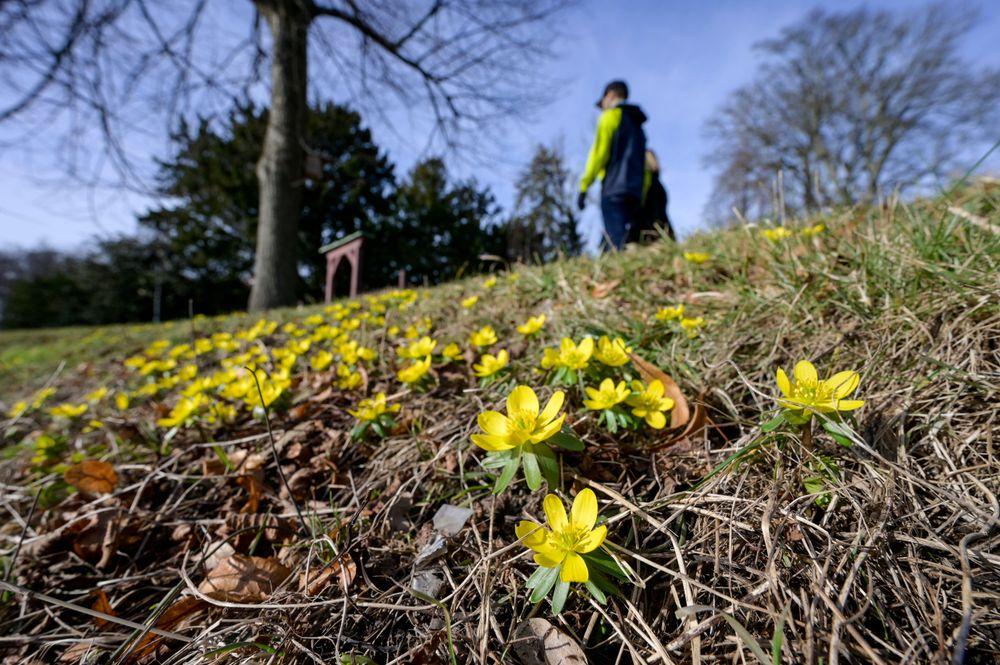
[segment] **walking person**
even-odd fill
[[[647,149],[645,157],[645,174],[642,201],[642,209],[639,223],[631,228],[627,241],[631,243],[636,242],[640,243],[655,240],[660,237],[661,232],[666,234],[672,240],[677,240],[667,212],[668,198],[668,193],[660,177],[661,170],[657,156],[652,150]]]
[[[648,117],[638,106],[628,103],[628,86],[624,81],[616,80],[607,85],[597,105],[603,111],[599,117],[595,136],[580,183],[578,206],[581,211],[585,208],[587,191],[596,179],[601,179],[601,209],[605,228],[604,249],[621,249],[627,240],[630,227],[639,225],[641,213],[645,165],[646,137],[642,126]]]

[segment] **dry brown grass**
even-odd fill
[[[869,211],[847,211],[825,220],[831,230],[819,239],[774,247],[743,229],[698,237],[687,245],[713,253],[711,265],[693,269],[666,243],[617,256],[523,269],[518,284],[496,287],[471,314],[456,306],[459,296],[477,288],[470,280],[434,289],[416,313],[433,316],[439,338],[463,340],[474,326],[492,322],[503,339],[526,315],[546,311],[552,320],[542,344],[568,335],[618,333],[632,339],[640,354],[672,375],[711,419],[708,428],[668,446],[654,433],[610,436],[586,417],[573,397],[574,425],[588,445],[584,453],[563,455],[563,492],[593,487],[618,555],[637,580],[603,607],[576,593],[556,620],[548,616],[548,602],[532,607],[522,586],[533,566],[512,532],[518,518],[539,516],[542,492],[529,493],[522,483],[496,498],[468,440],[477,412],[503,398],[505,385],[479,390],[465,373],[442,374],[433,391],[404,396],[406,429],[379,443],[351,444],[343,397],[308,402],[309,385],[299,386],[305,407],[276,417],[278,452],[291,475],[304,467],[299,503],[309,525],[301,528],[272,461],[264,469],[264,512],[295,536],[284,546],[249,516],[235,514],[246,497],[228,476],[204,476],[201,464],[215,455],[197,434],[177,440],[169,454],[111,451],[124,478],[112,501],[71,499],[59,509],[29,513],[34,493],[47,479],[25,475],[19,459],[4,465],[2,504],[12,520],[2,533],[9,558],[20,543],[15,583],[90,608],[95,586],[105,590],[118,617],[147,623],[178,594],[200,597],[205,605],[188,626],[175,629],[190,642],[165,637],[157,663],[200,662],[206,651],[239,644],[224,656],[234,662],[337,662],[361,653],[379,663],[448,662],[509,663],[514,629],[529,616],[545,616],[581,645],[592,663],[755,662],[748,638],[768,653],[780,634],[782,663],[993,663],[1000,657],[1000,463],[995,450],[1000,374],[1000,204],[996,183],[983,182],[951,199]],[[792,434],[760,430],[773,410],[773,371],[805,356],[824,369],[858,368],[865,404],[851,448],[820,434],[808,449]],[[115,661],[127,653],[131,628],[111,623],[98,628],[78,613],[46,601],[11,595],[0,609],[1,645],[11,662],[52,662],[74,647],[79,662]],[[225,542],[261,556],[276,552],[294,571],[289,581],[260,603],[229,603],[198,594],[205,553]],[[100,568],[75,555],[57,535],[68,509],[85,516],[116,510],[126,537],[110,565]],[[444,583],[434,604],[410,592],[417,555],[434,540],[430,520],[443,502],[472,507],[470,525],[444,543],[442,555],[420,565]],[[657,307],[680,301],[710,321],[697,340],[666,334],[651,318]],[[331,561],[356,571],[346,590],[335,582],[312,596],[299,590],[299,575]],[[822,508],[802,484],[820,454],[836,460],[840,473],[822,489],[830,503]],[[532,384],[541,344],[511,343],[515,375]],[[256,425],[216,443],[228,450],[269,451],[266,436]],[[605,298],[592,297],[593,285],[621,280]],[[973,224],[947,208],[956,205],[988,224]],[[397,391],[387,372],[373,372],[373,382]]]

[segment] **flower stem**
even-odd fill
[[[804,449],[811,451],[813,447],[812,442],[812,421],[811,419],[802,425],[801,434],[801,441]]]

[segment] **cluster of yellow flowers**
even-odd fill
[[[158,339],[124,363],[131,372],[131,384],[96,389],[77,401],[48,405],[55,391],[50,387],[13,406],[8,415],[16,419],[37,412],[50,416],[60,427],[86,432],[103,427],[99,417],[110,410],[126,411],[156,399],[169,404],[169,411],[160,405],[157,425],[174,432],[193,426],[212,427],[286,407],[299,383],[331,386],[355,405],[346,411],[357,421],[350,435],[357,440],[371,433],[382,438],[400,430],[401,395],[434,387],[443,367],[468,357],[468,371],[483,387],[512,374],[511,355],[518,347],[498,348],[506,324],[494,326],[479,320],[463,342],[447,340],[426,316],[400,327],[386,321],[415,305],[419,295],[414,290],[399,290],[327,306],[320,312],[284,324],[264,318],[241,330],[216,332],[176,344]],[[567,421],[567,411],[594,419],[612,433],[620,430],[665,429],[674,403],[662,381],[636,373],[632,345],[621,336],[562,337],[557,346],[544,347],[536,373],[569,391],[554,389],[543,406],[532,386],[504,383],[505,411],[485,410],[477,416],[479,431],[471,435],[471,443],[485,451],[482,467],[497,471],[493,492],[504,492],[521,469],[528,489],[536,491],[544,479],[550,489],[543,501],[546,524],[523,520],[514,529],[519,540],[530,549],[539,568],[526,583],[534,603],[551,594],[556,613],[564,606],[571,583],[581,583],[601,603],[615,588],[610,578],[626,578],[606,542],[607,526],[601,523],[597,498],[591,488],[578,491],[568,515],[557,494],[562,470],[559,451],[582,452],[584,444]],[[777,369],[779,415],[767,425],[807,428],[815,416],[825,424],[864,404],[850,397],[861,381],[856,371],[838,372],[823,380],[809,361],[799,361],[789,376]],[[705,318],[687,316],[684,303],[657,310],[654,318],[694,338],[704,326]],[[65,439],[45,433],[35,440],[35,462],[43,465],[66,451]],[[548,318],[541,312],[514,326],[518,335],[531,339],[542,337]],[[398,393],[389,397],[382,381],[368,393],[369,376],[385,366],[401,385]],[[395,349],[395,360],[379,356],[371,337],[381,335],[381,344]],[[683,257],[695,265],[710,261],[710,255],[688,252]],[[463,310],[474,309],[481,296],[475,293],[460,301]],[[499,278],[494,274],[481,283],[481,294],[497,287]],[[829,430],[841,442],[845,436],[843,428]]]
[[[705,325],[705,320],[702,316],[694,317],[689,317],[685,316],[685,305],[683,303],[662,308],[656,312],[655,317],[658,321],[667,323],[674,322],[678,325],[680,330],[686,334],[689,338],[693,338],[697,336]]]
[[[786,227],[780,226],[761,229],[761,234],[768,240],[776,243],[791,237],[795,235],[795,231]],[[821,223],[820,223],[798,229],[798,233],[804,237],[814,237],[824,232],[826,227]]]

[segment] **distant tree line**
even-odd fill
[[[47,249],[0,253],[0,319],[4,328],[17,328],[141,321],[186,317],[191,312],[210,315],[245,309],[251,284],[257,230],[259,191],[255,168],[267,123],[267,110],[241,104],[220,124],[205,119],[181,124],[172,138],[177,152],[158,164],[158,188],[164,203],[140,215],[135,235],[96,239],[78,253],[62,253]],[[441,157],[424,158],[400,179],[355,110],[328,103],[307,113],[309,159],[314,167],[301,182],[302,207],[297,226],[297,300],[306,303],[322,298],[326,269],[320,246],[359,230],[364,235],[360,281],[367,290],[396,284],[402,270],[408,284],[430,284],[483,268],[482,255],[525,261],[546,261],[560,254],[578,254],[583,244],[577,231],[569,173],[559,149],[541,146],[517,181],[517,202],[513,214],[505,215],[489,188],[472,179],[453,178]],[[337,280],[347,280],[346,266]]]
[[[844,11],[815,10],[756,47],[764,56],[754,80],[733,92],[707,122],[705,131],[713,147],[705,162],[716,171],[715,185],[705,213],[711,223],[725,224],[735,219],[734,209],[744,218],[757,219],[803,214],[835,206],[869,203],[894,192],[919,191],[971,166],[1000,135],[1000,69],[979,65],[960,56],[959,47],[976,24],[977,12],[962,3],[938,3],[897,13],[863,7]]]

